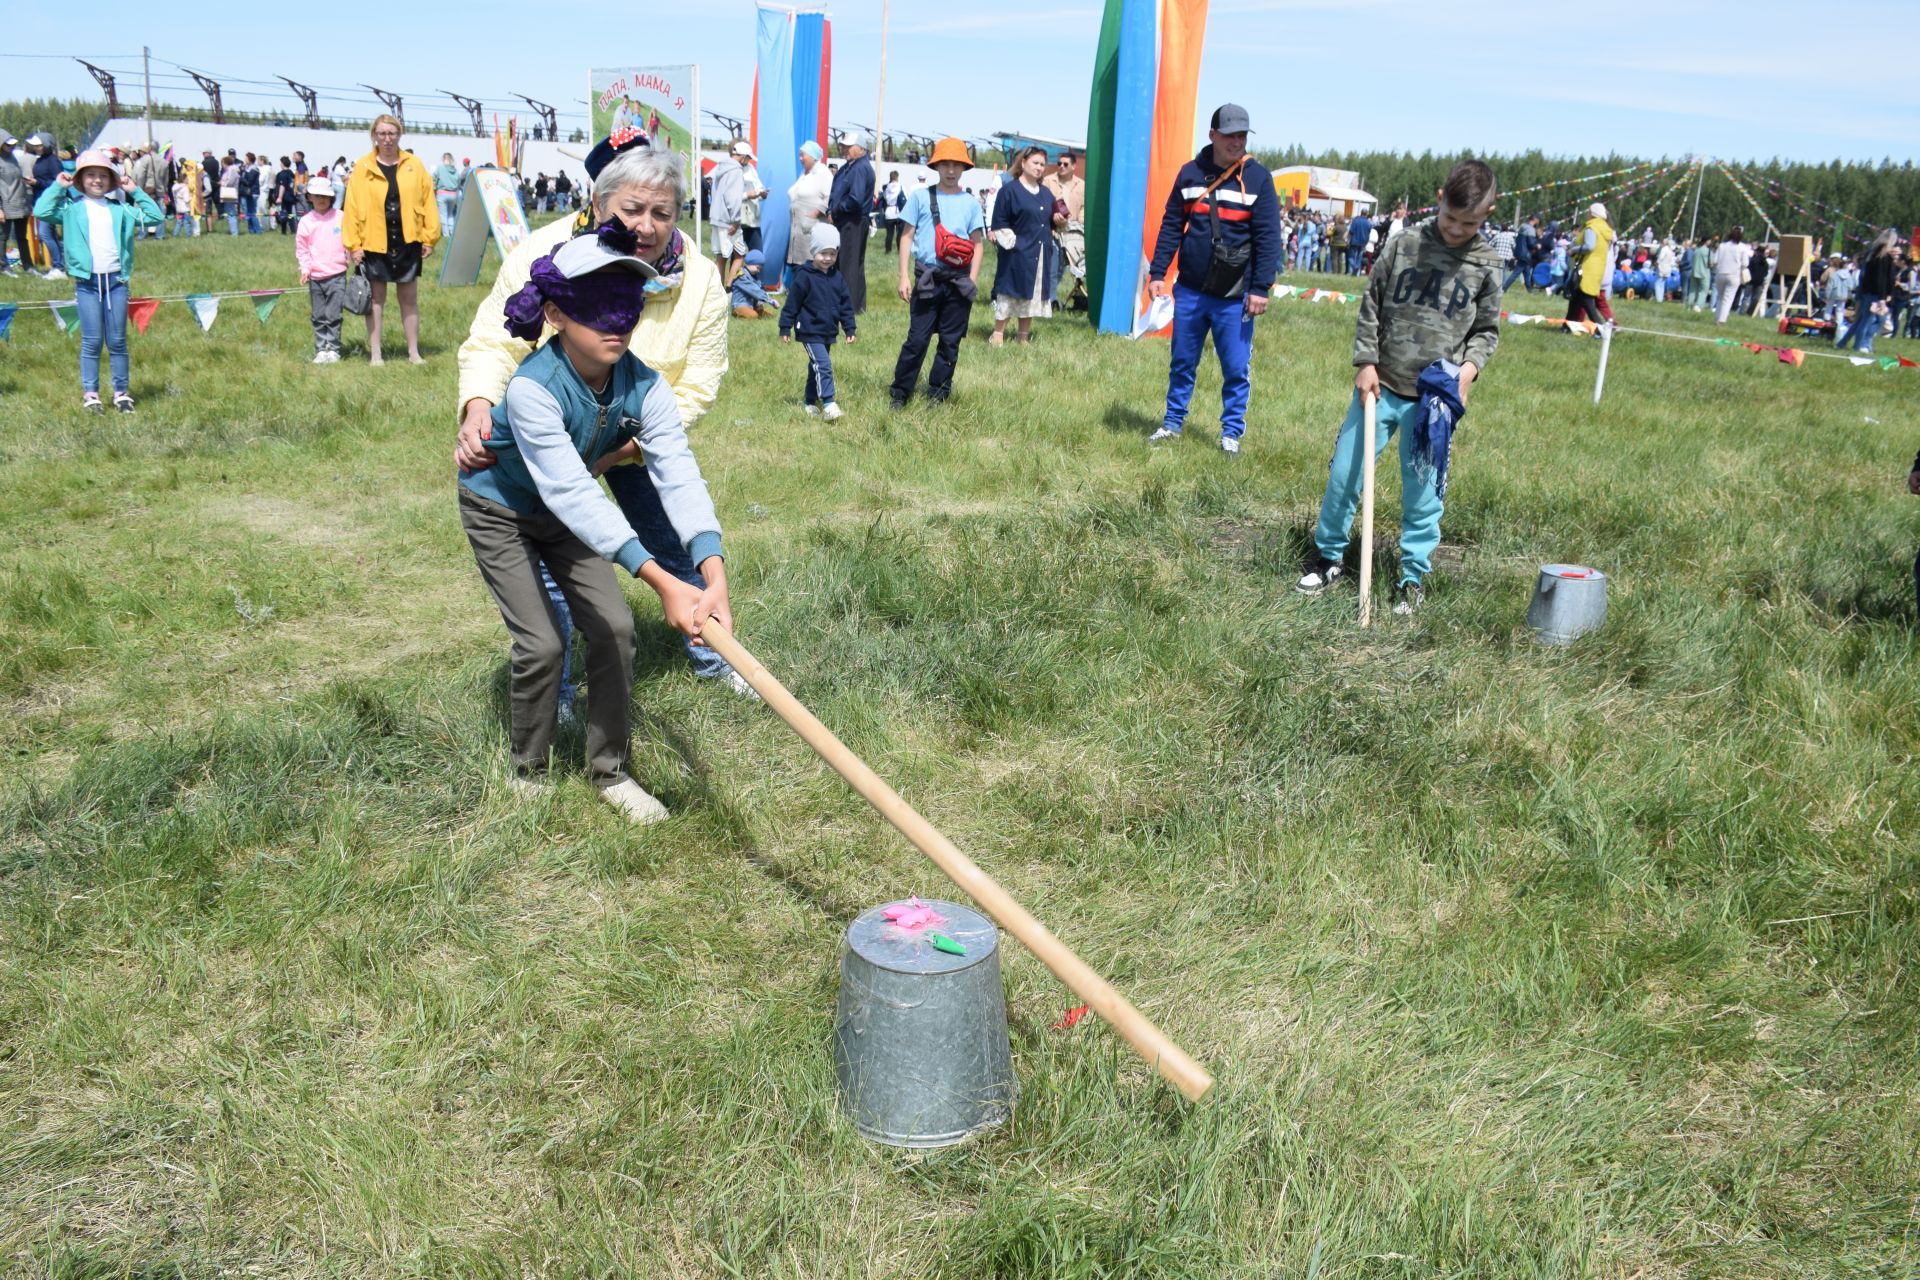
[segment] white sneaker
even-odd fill
[[[336,350],[332,350],[325,353],[325,363],[332,364],[338,364],[341,360],[341,353]]]
[[[761,694],[735,669],[729,666],[724,672],[712,677],[733,692],[752,701],[759,702],[764,701]]]
[[[1240,451],[1240,443],[1238,438],[1222,436],[1220,440],[1220,447],[1223,452],[1229,455],[1237,455]]]
[[[44,279],[51,280],[63,280],[67,278],[66,274],[60,270],[51,268],[42,274]]]
[[[803,411],[807,417],[818,417],[821,412],[819,406],[812,404],[807,404],[803,406]]]
[[[825,421],[837,421],[844,416],[840,407],[834,402],[827,402],[821,411],[821,415]]]
[[[1296,583],[1295,590],[1302,595],[1318,596],[1340,579],[1344,571],[1343,565],[1338,562],[1321,559],[1315,561]]]
[[[316,365],[325,364],[329,362],[327,357],[328,353],[323,351],[316,353],[311,362]]]
[[[533,800],[542,798],[548,794],[549,784],[542,780],[523,776],[516,774],[508,778],[507,785],[509,792],[520,800]]]
[[[1181,432],[1163,426],[1148,437],[1148,444],[1160,444],[1180,440]]]
[[[649,824],[667,820],[669,813],[665,806],[630,778],[608,787],[600,788],[598,792],[601,799],[635,824]]]

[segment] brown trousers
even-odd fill
[[[552,514],[524,515],[460,487],[460,517],[482,576],[511,634],[511,760],[518,775],[539,778],[547,771],[555,733],[563,654],[562,643],[538,570],[542,560],[567,599],[574,623],[587,639],[588,714],[586,743],[591,780],[603,788],[628,778],[634,628],[631,610],[619,586],[615,567],[595,554]]]

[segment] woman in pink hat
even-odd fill
[[[160,225],[165,215],[154,199],[117,171],[107,153],[92,149],[81,154],[71,175],[62,172],[35,202],[34,216],[60,222],[67,274],[74,280],[81,336],[79,364],[84,410],[103,412],[99,389],[99,364],[103,340],[108,352],[116,410],[133,413],[126,332],[129,277],[138,227]]]

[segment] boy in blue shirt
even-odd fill
[[[766,311],[775,309],[777,305],[761,284],[760,274],[764,260],[762,250],[754,249],[746,253],[743,269],[735,277],[730,287],[730,305],[734,316],[743,319],[759,319]]]
[[[893,407],[902,408],[909,402],[917,384],[930,338],[937,330],[939,342],[928,382],[928,399],[940,404],[949,397],[959,346],[967,330],[981,266],[984,224],[979,203],[960,187],[960,178],[972,164],[964,142],[954,136],[937,142],[930,161],[940,178],[937,187],[917,189],[908,200],[902,216],[899,294],[910,306],[909,333],[899,353],[890,394]]]
[[[564,646],[541,579],[542,562],[565,595],[572,617],[588,640],[587,746],[590,774],[602,798],[635,823],[663,820],[666,808],[628,775],[634,619],[611,566],[625,569],[658,592],[668,623],[696,643],[709,616],[731,628],[719,522],[687,440],[670,385],[628,351],[654,269],[633,253],[638,241],[624,227],[612,222],[595,234],[577,236],[533,265],[529,282],[506,306],[508,331],[531,342],[550,324],[557,336],[523,360],[493,416],[489,446],[496,465],[459,475],[459,512],[480,572],[512,636],[510,737],[515,789],[528,792],[544,784],[555,731]],[[595,478],[608,467],[643,457],[669,520],[708,584],[701,591],[663,569]]]
[[[843,414],[837,403],[830,351],[838,331],[844,330],[848,344],[855,341],[856,315],[847,281],[837,268],[840,237],[835,227],[822,223],[810,231],[811,260],[797,271],[779,319],[781,342],[790,342],[796,330],[809,359],[804,405],[807,416],[818,414],[828,421],[837,421]]]

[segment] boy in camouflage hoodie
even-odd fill
[[[1417,607],[1440,533],[1444,463],[1439,472],[1417,459],[1412,440],[1421,405],[1419,386],[1422,373],[1438,360],[1457,364],[1458,399],[1464,406],[1472,384],[1496,351],[1502,295],[1500,264],[1493,246],[1479,233],[1496,200],[1494,174],[1485,163],[1469,159],[1455,166],[1445,184],[1438,213],[1387,242],[1374,265],[1358,316],[1352,362],[1357,369],[1352,400],[1338,436],[1315,535],[1317,558],[1295,586],[1302,593],[1317,596],[1342,575],[1350,528],[1362,494],[1364,397],[1376,395],[1376,454],[1399,434],[1403,497],[1400,583],[1395,592],[1395,613],[1410,613]]]

